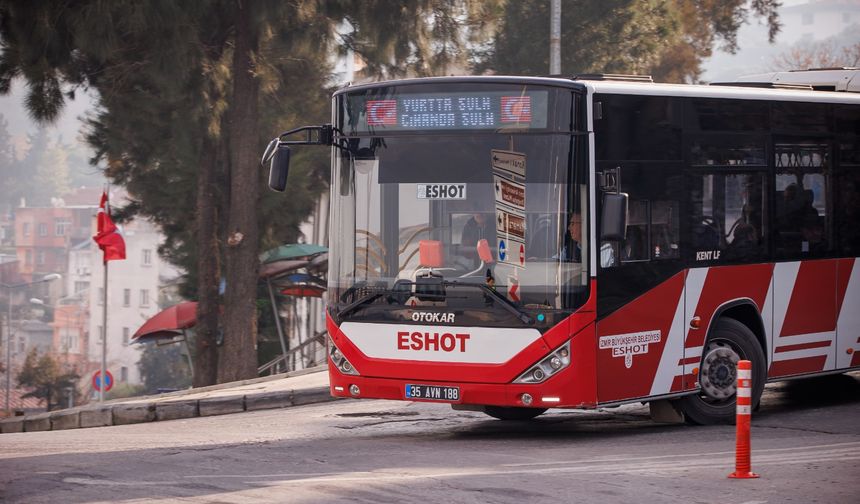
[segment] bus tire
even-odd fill
[[[749,328],[737,320],[724,317],[717,320],[709,333],[699,368],[699,393],[681,398],[678,403],[688,422],[701,425],[722,424],[734,424],[736,417],[736,366],[738,360],[750,360],[752,365],[752,407],[757,409],[766,379],[766,362],[763,350],[755,336]]]
[[[488,415],[500,420],[509,421],[520,421],[531,420],[545,412],[545,408],[508,407],[491,406],[486,406],[484,412]]]

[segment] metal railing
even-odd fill
[[[319,344],[325,346],[326,331],[321,331],[292,349],[288,350],[286,354],[282,354],[258,368],[258,376],[264,376],[278,374],[291,371],[290,366],[293,356],[312,345]]]

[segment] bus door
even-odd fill
[[[602,403],[648,396],[668,394],[679,388],[682,371],[678,364],[683,352],[684,274],[680,253],[680,201],[684,192],[680,164],[671,162],[598,163],[598,171],[619,167],[621,172],[621,192],[629,194],[628,223],[625,240],[618,243],[601,243],[598,276],[597,372],[598,376],[598,400]]]

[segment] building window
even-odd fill
[[[48,235],[48,227],[46,223],[39,223],[38,226],[38,232],[40,237],[44,237]]]
[[[103,305],[104,303],[104,289],[103,287],[99,287],[98,291],[98,295],[97,304],[99,305]]]
[[[45,251],[39,250],[41,251],[37,251],[37,264],[40,265],[44,265],[45,263]]]
[[[148,289],[141,289],[140,292],[140,306],[143,307],[148,307],[150,302],[149,297],[149,293]]]
[[[122,366],[120,372],[121,370],[120,377],[120,382],[124,383],[128,381],[128,368],[124,366]]]
[[[131,302],[131,289],[124,289],[123,292],[123,306],[127,307],[130,306]]]
[[[152,265],[152,250],[147,249],[143,249],[145,250],[142,250],[142,265],[144,266],[148,266]]]
[[[80,281],[76,281],[74,284],[74,293],[76,294],[88,290],[89,286],[89,282]]]
[[[104,339],[104,330],[103,326],[98,325],[100,326],[97,326],[98,339],[97,343],[102,343]]]
[[[128,327],[123,327],[122,330],[123,339],[122,340],[123,345],[128,345],[130,341],[130,331]]]
[[[68,227],[70,226],[70,222],[65,219],[55,219],[55,236],[65,236],[67,232]]]
[[[33,261],[32,252],[31,250],[26,250],[25,253],[25,265],[27,266],[31,266]]]
[[[26,222],[22,223],[22,234],[25,238],[30,236],[30,223]]]
[[[75,328],[63,328],[61,331],[61,344],[66,351],[72,353],[78,353],[78,336]]]

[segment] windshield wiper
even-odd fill
[[[519,320],[525,324],[530,325],[534,323],[533,318],[515,306],[505,297],[485,284],[470,283],[451,281],[442,281],[441,286],[465,287],[479,289],[487,295],[497,301],[503,308],[511,313]],[[384,290],[367,294],[341,309],[336,315],[339,319],[363,306],[371,303],[377,299],[392,292],[388,290]],[[408,282],[409,285],[413,286],[417,284],[412,282]],[[444,293],[441,296],[446,297]],[[440,295],[436,293],[432,295]]]
[[[443,282],[443,287],[448,285],[460,287],[463,286],[479,288],[491,297],[500,303],[504,308],[515,316],[525,324],[531,325],[534,321],[528,314],[522,311],[511,303],[507,298],[485,284],[465,283],[453,281],[447,281]]]
[[[380,291],[378,292],[370,293],[360,298],[346,306],[337,313],[337,316],[339,319],[355,310],[363,305],[368,304],[374,301],[385,294],[388,291]]]

